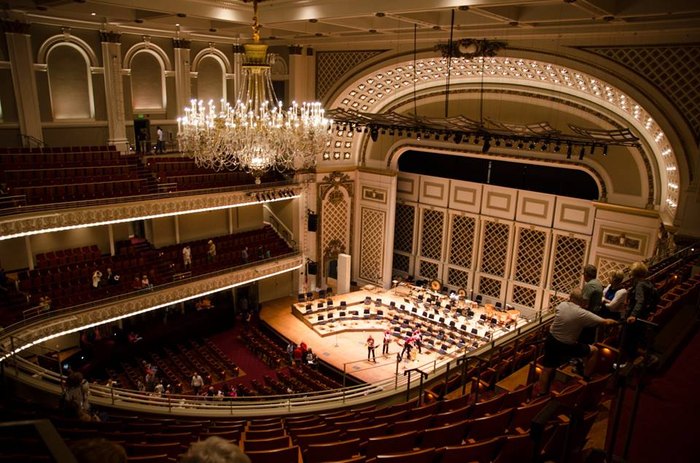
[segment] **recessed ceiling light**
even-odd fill
[[[133,21],[140,24],[144,22],[143,19],[138,18]]]
[[[467,5],[462,5],[457,8],[461,11],[465,11],[469,10],[469,6]]]
[[[181,18],[187,17],[186,16],[186,14],[184,13],[177,13],[177,16]]]
[[[96,16],[96,14],[97,13],[93,12],[92,11],[91,16]]]
[[[309,22],[312,23],[317,23],[318,21],[318,19],[314,18],[309,19]]]
[[[383,12],[378,12],[374,15],[377,17],[385,17],[385,13]]]
[[[176,23],[175,26],[178,27],[181,25],[178,23]]]

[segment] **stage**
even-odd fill
[[[405,338],[419,326],[423,339],[421,353],[416,353],[414,360],[404,359],[398,366],[398,373],[402,374],[406,369],[419,368],[429,373],[439,365],[475,349],[527,323],[516,310],[499,311],[492,307],[479,306],[473,301],[453,299],[411,286],[401,286],[388,290],[366,286],[362,290],[326,298],[300,302],[287,298],[263,304],[260,318],[285,337],[298,344],[303,341],[324,361],[369,384],[394,377],[397,371],[397,354],[402,350]],[[367,361],[366,341],[370,334],[375,338],[377,363]],[[393,335],[389,356],[381,356],[384,330],[390,330]]]

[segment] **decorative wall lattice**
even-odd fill
[[[555,309],[558,304],[564,301],[568,300],[568,291],[567,294],[563,293],[555,292],[556,293],[551,293],[549,296],[548,308],[552,310]]]
[[[568,294],[573,287],[580,285],[586,252],[587,242],[583,239],[575,237],[560,235],[555,235],[555,252],[553,262],[550,289]]]
[[[394,241],[394,249],[397,250],[409,253],[413,253],[413,242],[415,215],[416,207],[411,205],[397,204],[395,218]]]
[[[496,276],[504,277],[506,271],[507,255],[509,247],[510,228],[508,224],[489,221],[484,221],[484,237],[481,255],[482,255],[481,266],[480,270],[485,273]]]
[[[469,273],[466,271],[454,268],[448,268],[447,284],[454,286],[458,288],[462,288],[467,289],[469,282]]]
[[[421,256],[437,260],[442,260],[442,246],[445,211],[424,209],[423,214],[421,237]]]
[[[450,246],[449,257],[449,263],[466,268],[472,268],[472,261],[475,226],[476,222],[473,217],[453,215],[452,217]]]
[[[370,281],[378,282],[381,278],[382,274],[382,260],[385,237],[385,212],[369,208],[362,208],[361,215],[361,224],[362,222],[360,245],[360,257],[359,274],[360,278]]]
[[[514,285],[513,288],[511,299],[513,303],[521,305],[528,307],[534,308],[536,303],[537,297],[537,290],[518,285]]]
[[[349,237],[349,204],[346,198],[340,190],[330,191],[327,200],[323,202],[322,216],[323,220],[323,235],[322,248],[324,251],[328,249],[331,241],[335,241],[342,243],[343,253],[349,249],[348,235]]]
[[[643,76],[650,81],[666,95],[678,109],[680,114],[685,117],[691,127],[696,140],[700,140],[700,107],[697,103],[700,99],[700,46],[687,46],[632,47],[599,47],[586,49],[615,61],[635,71],[638,76]]]
[[[542,231],[533,229],[519,228],[519,237],[514,276],[514,280],[536,286],[542,286],[542,268],[544,263],[545,253],[545,247],[547,239],[546,233]]]
[[[501,281],[492,278],[481,276],[479,280],[479,286],[478,293],[482,295],[500,299],[501,295]]]
[[[605,285],[609,284],[610,280],[609,276],[613,272],[619,270],[625,272],[629,267],[629,263],[616,260],[611,258],[599,257],[597,262],[598,272],[598,279]]]
[[[327,95],[326,94],[342,75],[359,64],[383,52],[379,50],[355,51],[325,52],[317,52],[316,57],[316,98],[323,101]]]
[[[438,279],[438,264],[432,262],[421,260],[420,262],[419,273],[421,278],[430,279]]]
[[[393,269],[410,274],[411,273],[410,268],[410,257],[399,253],[393,253]]]

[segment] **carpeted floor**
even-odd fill
[[[700,333],[696,332],[676,358],[670,368],[659,376],[651,379],[645,387],[641,396],[639,407],[633,430],[632,440],[627,461],[637,463],[655,462],[672,463],[687,463],[697,458],[698,421],[697,414],[700,408]],[[621,455],[627,428],[625,424],[631,410],[633,401],[633,390],[628,390],[624,400],[625,412],[618,437],[616,455]]]
[[[245,345],[241,338],[241,334],[246,327],[245,323],[238,323],[234,328],[225,332],[209,337],[228,357],[236,363],[244,374],[231,381],[234,385],[242,384],[248,387],[253,379],[263,383],[264,374],[276,379],[275,370],[270,368],[250,351]]]

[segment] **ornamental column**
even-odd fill
[[[38,97],[30,32],[30,24],[18,21],[3,21],[2,26],[5,30],[14,92],[17,103],[17,109],[20,133],[28,137],[22,137],[22,144],[26,147],[35,146],[43,143],[43,136]]]
[[[104,71],[104,77],[108,131],[108,145],[114,145],[121,153],[128,153],[128,141],[126,133],[125,105],[121,61],[121,51],[120,34],[116,32],[102,31],[100,33]]]
[[[175,63],[175,86],[177,111],[178,115],[183,115],[184,108],[189,107],[191,98],[191,85],[190,62],[190,41],[179,38],[174,38],[173,40]]]
[[[305,50],[300,45],[294,45],[289,47],[289,88],[290,90],[289,101],[295,101],[299,102],[306,101],[314,101],[317,99],[315,93],[315,61],[312,47]]]

